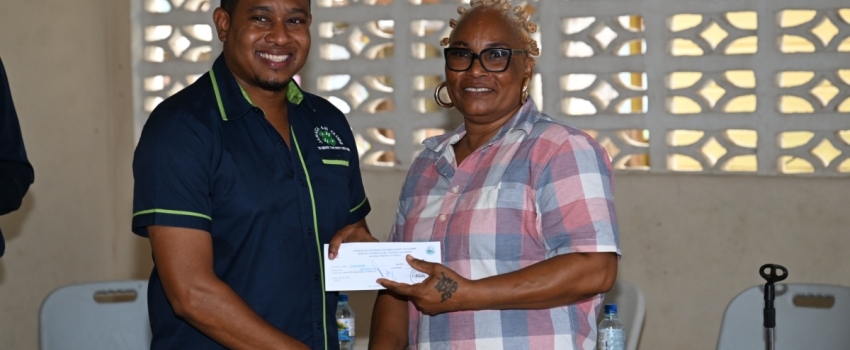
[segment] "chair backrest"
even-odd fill
[[[148,319],[147,300],[147,280],[131,280],[78,284],[61,287],[48,294],[41,306],[39,317],[40,350],[69,349],[150,349],[151,333]]]
[[[839,349],[843,350],[850,349],[850,287],[831,285],[807,284],[776,284],[774,306],[776,310],[775,350],[794,350],[812,348],[822,350]],[[739,349],[767,349],[766,333],[763,323],[764,297],[763,286],[754,286],[737,295],[726,308],[721,327],[717,348],[726,350]]]
[[[613,287],[605,296],[603,304],[617,304],[618,308],[618,318],[623,325],[626,331],[626,350],[634,350],[638,347],[645,315],[646,308],[644,295],[638,286],[624,279],[618,278]],[[597,321],[601,322],[602,316],[601,314]]]

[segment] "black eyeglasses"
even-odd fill
[[[452,71],[466,71],[470,69],[475,59],[478,59],[482,66],[486,71],[496,73],[505,71],[509,65],[512,54],[527,54],[526,50],[517,50],[501,48],[491,48],[485,49],[476,54],[472,50],[464,48],[445,48],[444,53],[446,64],[446,68]]]

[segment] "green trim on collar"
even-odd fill
[[[287,97],[288,101],[296,105],[300,105],[304,98],[303,94],[300,88],[294,81],[295,80],[290,80],[287,90]]]
[[[226,114],[223,104],[218,86],[216,77],[213,69],[209,71],[217,103],[222,119],[222,120],[226,121],[228,120]]]
[[[243,96],[253,107],[254,105],[252,101],[247,93],[242,86],[238,84],[238,81],[237,84],[238,85]]]
[[[222,99],[217,80],[215,73],[212,68],[209,72],[219,110],[223,120],[228,121],[227,115],[224,108]],[[237,82],[237,86],[239,86],[241,92],[246,101],[251,105],[254,106],[254,105],[250,98],[244,89]]]
[[[291,79],[287,87],[287,101],[299,106],[304,99],[303,93],[298,85]],[[226,114],[217,80],[214,70],[212,68],[209,72],[215,95],[217,104],[223,121],[228,121],[227,114]],[[237,81],[236,83],[245,99],[250,105],[255,106],[247,93],[241,85]]]

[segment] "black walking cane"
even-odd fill
[[[775,350],[775,344],[774,329],[776,325],[776,312],[774,308],[775,292],[774,283],[779,282],[787,278],[788,273],[786,268],[780,265],[774,264],[766,264],[760,267],[760,274],[766,281],[764,289],[764,296],[765,304],[763,316],[764,316],[764,326],[766,330],[767,338],[767,350]]]

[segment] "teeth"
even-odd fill
[[[481,92],[492,91],[492,89],[486,88],[466,88],[463,90],[471,92]]]
[[[290,55],[273,55],[264,53],[260,53],[259,55],[264,58],[274,62],[282,62],[290,57],[288,56]]]

